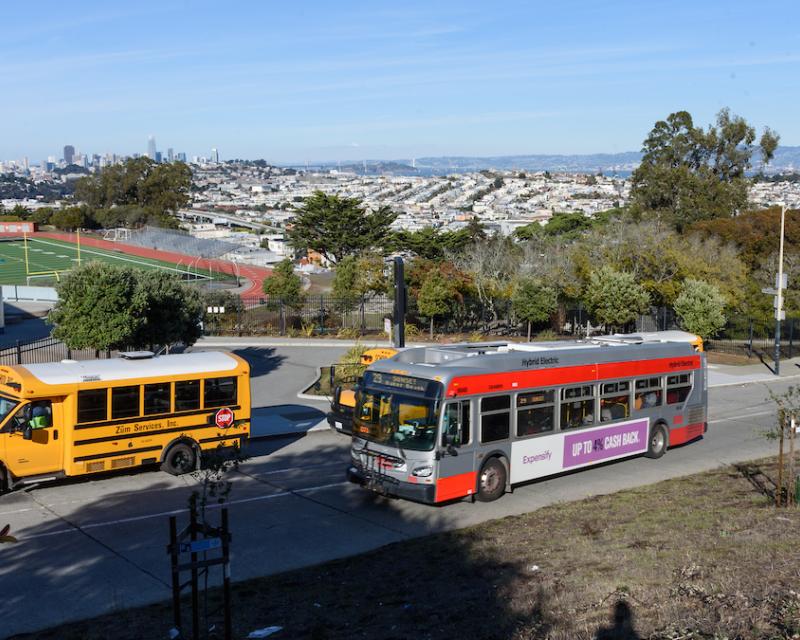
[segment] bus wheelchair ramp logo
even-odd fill
[[[221,408],[216,412],[215,417],[215,422],[218,428],[227,428],[232,426],[234,422],[234,414],[232,410],[228,408]]]

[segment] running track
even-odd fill
[[[81,246],[88,246],[109,251],[116,251],[136,256],[173,263],[184,262],[192,262],[198,257],[179,253],[148,248],[117,242],[112,242],[94,237],[81,235]],[[241,291],[239,296],[246,298],[261,295],[263,291],[263,280],[272,273],[270,269],[239,263],[241,276],[247,278],[250,284],[248,288]],[[200,258],[197,263],[199,268],[213,270],[235,275],[232,263],[224,260]],[[75,241],[74,235],[54,232],[36,232],[28,236],[34,238],[48,238],[71,243]]]

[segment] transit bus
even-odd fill
[[[706,355],[688,341],[673,342],[632,337],[610,336],[582,341],[518,344],[507,342],[431,346],[407,349],[390,358],[373,363],[366,371],[357,389],[348,480],[379,493],[426,503],[440,503],[465,497],[486,501],[495,500],[518,483],[635,455],[659,458],[671,447],[699,438],[707,431],[707,392]]]
[[[201,352],[156,356],[149,352],[130,352],[113,359],[80,361],[65,360],[60,362],[0,367],[0,490],[8,490],[18,485],[65,477],[157,464],[166,472],[177,475],[197,470],[202,452],[220,447],[242,446],[250,431],[250,401],[249,364],[236,355],[222,352]]]

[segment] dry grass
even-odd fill
[[[800,638],[800,510],[776,510],[736,470],[728,468],[605,496],[550,507],[455,532],[391,545],[375,552],[307,569],[237,584],[234,591],[235,638],[243,638],[254,629],[275,624],[285,629],[274,638],[342,639],[347,638],[437,638],[558,639],[623,638],[660,639],[767,639]],[[171,608],[165,603],[66,626],[25,638],[165,638],[171,622]],[[610,609],[621,600],[629,604],[634,619],[618,633],[597,630],[609,626]]]

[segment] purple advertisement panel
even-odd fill
[[[603,428],[579,432],[565,436],[563,455],[563,469],[590,463],[595,463],[611,458],[643,452],[647,449],[648,428],[649,422],[647,418]]]

